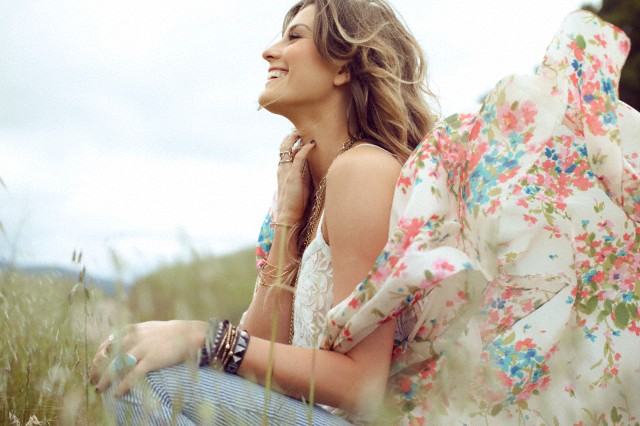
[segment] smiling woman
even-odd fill
[[[293,6],[284,19],[282,38],[265,49],[263,57],[268,63],[267,82],[258,99],[261,107],[290,121],[296,129],[280,143],[277,197],[267,225],[269,246],[258,264],[258,279],[254,296],[239,326],[219,320],[151,322],[128,326],[102,344],[92,365],[91,377],[119,422],[199,423],[225,422],[285,424],[315,422],[330,424],[375,420],[385,391],[392,352],[395,320],[388,320],[346,353],[318,350],[324,318],[331,306],[340,303],[366,275],[387,240],[392,199],[401,165],[434,123],[427,101],[425,58],[417,42],[384,0],[305,0]]]
[[[640,184],[636,138],[640,130],[640,114],[617,99],[618,77],[630,45],[625,34],[587,12],[569,14],[534,76],[513,75],[500,80],[486,97],[478,114],[454,114],[434,126],[428,106],[424,58],[418,43],[384,0],[306,0],[296,3],[285,16],[282,37],[264,50],[267,82],[259,97],[261,107],[290,121],[296,129],[282,140],[277,157],[277,194],[262,227],[257,252],[257,280],[253,298],[238,325],[225,320],[148,322],[126,326],[100,344],[91,368],[90,378],[119,423],[217,423],[332,424],[374,422],[408,424],[474,422],[578,424],[605,418],[633,423],[640,414],[632,401],[638,379],[636,356],[640,348],[640,246]]]
[[[336,86],[341,87],[348,82],[349,73],[340,72],[343,65],[326,61],[315,47],[312,26],[316,7],[309,7],[300,11],[293,19],[289,25],[281,41],[269,47],[263,54],[264,59],[268,61],[270,66],[267,83],[259,98],[259,104],[274,113],[282,115],[291,114],[298,107],[316,107],[320,112],[315,114],[322,114],[328,103],[334,103],[333,97],[342,95],[334,90]]]

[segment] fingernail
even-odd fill
[[[315,140],[312,139],[309,143],[311,144],[315,144],[316,143]]]

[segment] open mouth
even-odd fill
[[[268,74],[268,79],[269,81],[272,80],[285,76],[287,73],[287,71],[277,69],[279,70],[270,70]]]

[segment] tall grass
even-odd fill
[[[109,419],[104,411],[99,397],[88,380],[88,366],[93,358],[97,346],[112,330],[128,322],[174,318],[193,319],[206,319],[213,315],[237,321],[251,297],[255,274],[253,250],[245,250],[228,256],[202,258],[195,256],[193,261],[166,266],[135,283],[129,293],[111,297],[106,296],[84,281],[84,270],[79,266],[78,281],[52,276],[32,276],[9,270],[0,273],[0,424],[29,424],[98,425],[109,424]],[[74,261],[79,265],[81,257],[74,254]]]
[[[102,409],[95,394],[88,385],[87,366],[93,355],[89,349],[96,346],[99,325],[92,314],[106,301],[94,291],[83,286],[82,291],[71,294],[74,283],[66,279],[45,276],[41,277],[28,276],[5,270],[0,276],[0,315],[2,323],[0,330],[0,423],[7,424],[18,422],[27,423],[33,415],[43,424],[104,424]]]

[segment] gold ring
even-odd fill
[[[290,151],[281,151],[279,154],[279,164],[290,162],[294,161],[293,160],[293,153]]]
[[[113,334],[109,336],[107,340],[108,342],[103,351],[106,354],[110,354],[112,350],[113,342],[114,344],[115,338]]]

